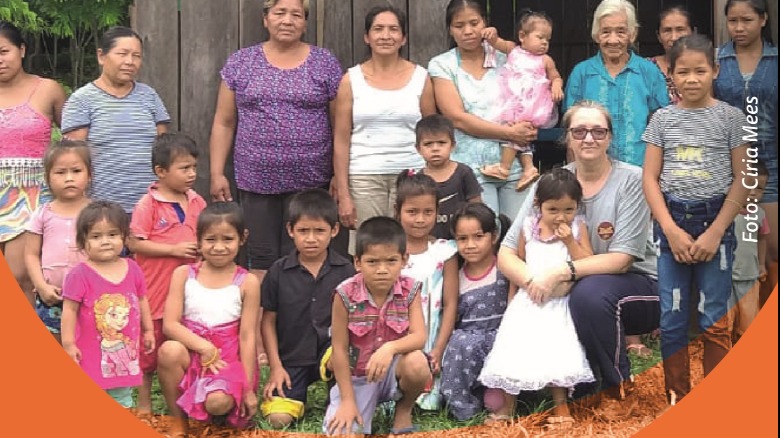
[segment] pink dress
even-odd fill
[[[257,372],[255,372],[255,382],[249,382],[240,359],[239,342],[241,307],[242,303],[240,286],[248,272],[239,266],[230,285],[216,289],[206,288],[197,281],[198,265],[189,265],[189,276],[185,284],[183,324],[195,334],[214,344],[220,350],[220,356],[228,365],[217,374],[203,373],[200,355],[192,351],[189,366],[179,385],[182,394],[176,402],[189,417],[202,421],[208,421],[212,418],[205,408],[205,401],[210,392],[221,391],[234,397],[235,407],[227,416],[228,423],[236,427],[247,427],[252,417],[243,417],[238,414],[245,391],[253,391],[257,384]]]
[[[46,148],[50,142],[51,132],[51,121],[32,107],[29,102],[42,81],[39,77],[26,101],[22,104],[6,108],[0,108],[0,181],[0,242],[10,241],[22,233],[32,213],[48,194],[43,189],[44,180],[42,160]]]
[[[499,70],[498,81],[500,93],[500,111],[497,122],[508,123],[520,121],[528,121],[538,128],[547,128],[553,126],[558,122],[550,86],[551,82],[547,76],[543,55],[534,55],[518,46],[511,51],[504,66]]]

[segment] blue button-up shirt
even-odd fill
[[[641,139],[652,112],[670,104],[665,80],[658,66],[630,51],[630,58],[623,70],[613,78],[607,70],[600,53],[576,65],[568,79],[563,107],[567,109],[580,100],[593,100],[605,106],[610,113],[613,123],[612,142],[608,150],[609,155],[618,160],[639,166],[644,162],[645,143]]]

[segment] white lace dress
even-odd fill
[[[584,350],[578,339],[569,310],[568,297],[554,298],[540,305],[532,302],[524,289],[519,289],[509,305],[500,326],[492,349],[479,376],[479,381],[489,388],[499,388],[511,394],[517,394],[521,391],[534,391],[549,386],[563,387],[571,389],[577,384],[595,380],[586,358]],[[570,258],[567,249],[563,242],[557,239],[545,242],[539,240],[536,232],[538,217],[530,216],[524,220],[523,229],[525,240],[526,262],[532,273],[536,273],[553,264],[564,262]],[[579,223],[582,219],[577,218],[572,226],[574,237],[578,238]]]

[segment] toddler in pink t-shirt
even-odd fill
[[[139,361],[140,340],[146,352],[153,350],[154,340],[151,317],[143,274],[134,260],[120,257],[129,228],[127,215],[119,204],[103,201],[96,201],[85,207],[79,215],[76,224],[76,239],[78,247],[87,254],[87,260],[74,267],[66,278],[63,287],[62,343],[65,350],[95,382],[124,407],[132,407],[132,388],[140,385],[142,378]]]

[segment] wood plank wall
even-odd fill
[[[132,10],[132,24],[144,40],[144,62],[140,80],[153,86],[161,96],[173,118],[172,128],[186,132],[193,136],[202,150],[197,190],[205,195],[208,191],[208,141],[216,100],[220,70],[229,55],[240,48],[255,44],[267,38],[262,16],[263,0],[135,0]],[[367,53],[363,39],[365,14],[372,7],[378,5],[394,5],[407,14],[408,43],[402,53],[414,62],[426,66],[430,58],[449,49],[448,31],[445,26],[445,9],[450,0],[310,0],[310,10],[305,40],[311,43],[319,42],[335,54],[345,69],[363,61]],[[593,13],[600,0],[477,0],[485,6],[490,24],[497,27],[503,38],[516,38],[515,20],[516,12],[525,7],[545,11],[553,19],[554,31],[550,53],[565,79],[576,63],[596,53],[598,49],[590,36]],[[638,8],[638,19],[641,25],[637,45],[641,56],[651,56],[662,52],[656,37],[659,11],[674,4],[684,4],[692,13],[695,25],[701,33],[712,35],[715,21],[721,28],[724,0],[673,0],[647,1],[631,0]],[[776,19],[777,0],[769,0],[770,5]],[[776,20],[771,20],[776,35]]]

